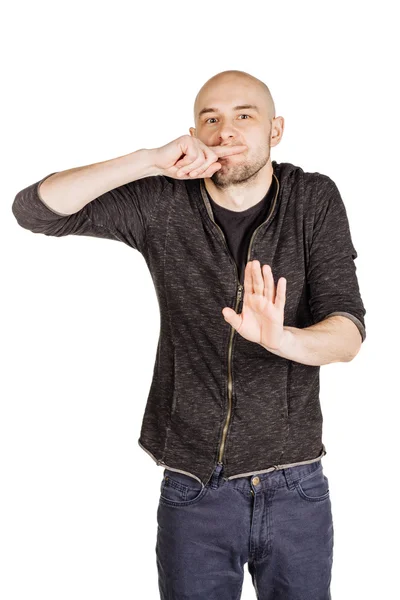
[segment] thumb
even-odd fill
[[[242,321],[241,316],[234,311],[234,310],[229,307],[225,307],[222,311],[225,321],[229,323],[236,330],[238,330],[240,326]]]

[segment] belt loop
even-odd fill
[[[217,489],[218,487],[218,482],[220,474],[223,468],[223,467],[222,463],[218,463],[215,469],[211,479],[210,486],[211,489]]]
[[[293,490],[295,487],[295,486],[292,473],[292,468],[290,467],[283,469],[284,475],[286,479],[287,485],[289,490]]]

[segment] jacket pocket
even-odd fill
[[[176,385],[177,379],[176,358],[176,354],[174,350],[173,357],[173,378],[174,384],[172,400],[171,409],[171,410],[170,414],[172,419],[172,417],[176,409],[177,401],[177,392]]]
[[[220,387],[218,380],[221,368],[220,363],[210,358],[205,360],[198,348],[189,348],[182,343],[181,347],[175,348],[173,360],[173,388],[171,392],[170,409],[170,423],[173,429],[182,436],[194,434],[198,444],[202,441],[198,437],[201,429],[208,431],[220,414]]]
[[[255,402],[259,407],[262,413],[266,418],[274,414],[285,422],[289,416],[289,399],[291,368],[291,361],[281,359],[280,361],[266,360],[259,360],[258,363],[249,361],[240,371],[237,370],[234,376],[234,384],[236,391],[236,395],[240,397],[241,401],[248,403]]]
[[[232,423],[227,439],[226,450],[226,460],[234,462],[238,472],[247,472],[248,466],[252,465],[251,469],[261,469],[280,463],[285,451],[289,435],[288,373],[289,361],[273,359],[267,356],[257,356],[257,348],[255,348],[255,356],[249,356],[246,360],[237,352],[233,379],[234,385],[234,399]]]

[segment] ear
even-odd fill
[[[278,145],[282,138],[284,130],[285,122],[283,116],[274,117],[271,129],[270,143],[270,147],[274,147]]]
[[[190,127],[189,130],[190,134],[192,137],[196,137],[196,129],[192,127]]]

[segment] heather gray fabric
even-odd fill
[[[226,306],[235,307],[238,290],[236,265],[212,216],[203,179],[181,181],[163,176],[146,177],[119,187],[97,198],[73,215],[63,216],[49,209],[38,195],[38,185],[51,174],[17,193],[11,209],[20,226],[34,232],[52,236],[85,235],[122,241],[142,253],[152,276],[160,308],[160,333],[153,375],[138,443],[162,467],[188,474],[206,485],[216,468],[225,422],[229,422],[222,460],[225,479],[269,471],[279,467],[318,460],[326,451],[322,438],[322,416],[319,395],[319,367],[306,365],[279,357],[234,332],[230,345],[231,326],[224,320],[221,310]],[[282,276],[287,279],[285,325],[304,328],[334,314],[346,315],[358,327],[362,340],[366,337],[364,317],[366,312],[360,294],[354,260],[357,254],[352,242],[345,206],[336,185],[327,175],[304,171],[300,166],[272,161],[277,187],[268,220],[260,226],[252,241],[249,258],[271,266],[275,282]],[[232,412],[228,412],[229,380],[232,384]],[[236,312],[241,312],[242,299]]]

